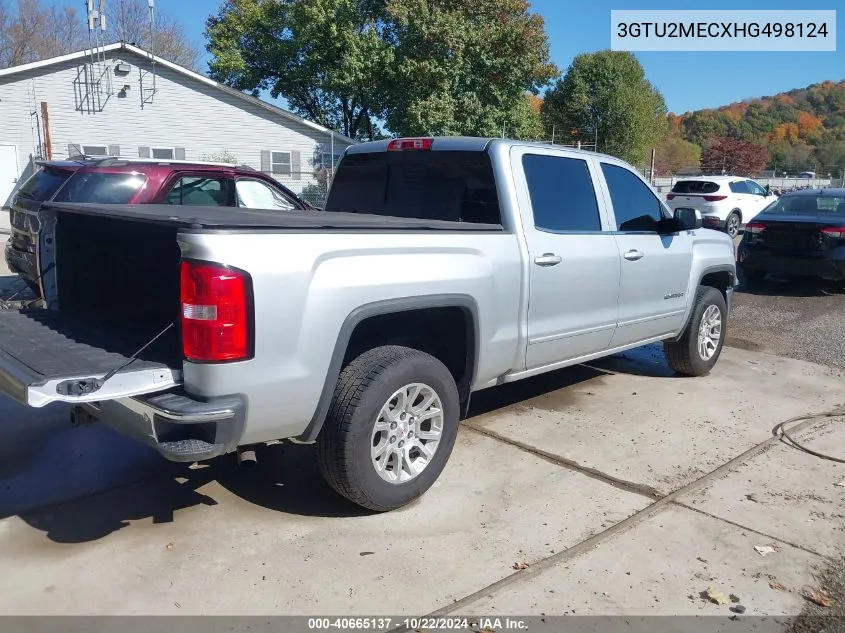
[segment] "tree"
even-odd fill
[[[188,38],[182,26],[176,18],[156,10],[154,24],[154,35],[151,46],[149,8],[144,0],[116,0],[107,5],[107,29],[106,34],[110,41],[121,41],[134,44],[152,52],[157,56],[191,69],[196,69],[200,52],[198,46]]]
[[[656,149],[655,166],[655,172],[659,175],[673,174],[684,168],[692,167],[698,169],[701,158],[701,150],[699,146],[674,136],[667,136]]]
[[[281,2],[273,0],[229,0],[206,22],[207,49],[213,57],[209,65],[210,76],[220,82],[256,95],[263,90],[268,90],[273,98],[284,97],[293,111],[315,122],[356,138],[373,138],[378,132],[378,119],[384,116],[390,67],[394,60],[394,48],[385,37],[385,3],[377,0],[310,0],[306,2]]]
[[[208,51],[213,55],[209,74],[218,81],[255,94],[267,89],[273,97],[283,96],[295,112],[352,137],[368,139],[378,135],[380,122],[397,135],[448,134],[500,134],[502,129],[523,129],[526,123],[525,92],[535,92],[556,73],[548,58],[548,43],[541,18],[529,12],[527,0],[317,0],[286,2],[271,0],[229,0],[207,21]]]
[[[527,0],[388,0],[385,5],[388,18],[387,35],[396,45],[387,113],[387,127],[397,135],[461,135],[488,136],[501,134],[502,128],[521,134],[534,134],[539,126],[526,107],[526,92],[534,93],[556,75],[558,69],[550,62],[548,41],[542,17],[529,11]]]
[[[762,171],[768,162],[768,150],[764,147],[748,141],[726,137],[720,139],[702,153],[701,168],[705,173],[716,174],[744,175],[749,176],[754,175]]]
[[[19,0],[16,13],[11,10],[9,0],[0,0],[0,68],[15,66],[77,51],[89,47],[88,31],[85,16],[69,5],[45,7],[40,0]],[[108,5],[106,15],[106,43],[121,41],[133,43],[145,48],[150,48],[149,14],[146,2],[142,0],[121,0]],[[197,46],[188,40],[180,24],[166,14],[157,14],[154,47],[157,56],[194,69],[199,53]]]
[[[601,52],[578,55],[564,75],[545,96],[543,112],[547,127],[553,126],[563,130],[575,130],[578,140],[590,143],[597,137],[599,150],[607,151],[633,163],[643,162],[665,133],[668,125],[666,105],[662,96],[646,79],[642,67],[632,53],[606,50]]]

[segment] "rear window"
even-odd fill
[[[783,196],[764,210],[767,214],[772,213],[778,214],[799,215],[836,214],[845,217],[845,197],[823,196]]]
[[[719,189],[719,184],[714,182],[704,181],[678,181],[674,186],[672,190],[673,193],[685,194],[709,194],[717,192]]]
[[[45,167],[38,171],[23,184],[18,190],[17,195],[21,198],[38,201],[38,202],[49,200],[72,173],[71,171],[49,167]]]
[[[462,151],[403,151],[346,155],[341,162],[331,186],[325,208],[329,212],[357,213],[412,218],[498,224],[501,220],[491,161],[487,153]]]
[[[103,204],[127,204],[146,182],[146,178],[143,174],[119,173],[77,172],[55,198],[56,202],[98,203]]]

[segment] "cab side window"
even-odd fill
[[[758,184],[751,181],[746,181],[747,186],[750,192],[755,195],[761,196],[765,196],[766,194],[765,190]]]
[[[662,204],[649,187],[639,178],[627,169],[619,166],[607,163],[600,163],[608,187],[618,230],[625,232],[657,232],[658,222],[665,217]]]
[[[535,227],[540,231],[553,232],[596,232],[602,230],[597,201],[593,184],[586,161],[567,157],[535,154],[524,154],[522,161],[529,192]]]
[[[165,198],[165,204],[189,206],[231,206],[231,180],[226,178],[219,178],[199,176],[183,176],[176,181]]]

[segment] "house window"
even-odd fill
[[[175,157],[175,153],[174,148],[151,147],[151,158],[159,160],[173,160]]]
[[[290,176],[292,175],[291,164],[291,152],[272,151],[271,154],[271,170],[273,174],[278,174]]]
[[[108,146],[92,145],[84,145],[81,147],[83,155],[88,156],[108,156]]]

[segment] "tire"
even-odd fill
[[[739,213],[733,210],[727,217],[725,223],[725,230],[728,235],[733,239],[738,235],[741,222],[741,218]]]
[[[689,322],[679,341],[664,342],[664,351],[666,359],[671,368],[677,373],[689,376],[702,376],[710,372],[720,356],[726,334],[727,312],[725,300],[722,294],[715,288],[704,286],[699,286]],[[713,344],[712,353],[706,358],[699,350],[702,322],[706,315],[709,317],[713,315],[713,309],[717,310],[720,324],[717,341],[713,341],[712,332],[709,339]]]
[[[742,267],[741,270],[743,284],[750,288],[755,288],[760,286],[764,283],[766,276],[766,272],[764,271]]]
[[[340,494],[362,507],[381,512],[396,509],[419,497],[436,481],[451,454],[457,434],[460,408],[457,387],[449,370],[436,358],[419,350],[398,346],[383,346],[364,352],[345,367],[339,376],[330,408],[316,444],[320,469],[327,482]],[[401,391],[423,405],[432,392],[442,405],[438,408],[433,400],[427,412],[440,411],[427,421],[414,423],[414,413],[399,413],[403,408],[394,397]],[[439,437],[432,454],[416,475],[412,475],[412,458],[418,467],[424,455],[418,447],[432,443],[422,435],[434,436],[436,424],[440,425]],[[380,447],[384,450],[377,465],[374,454]],[[412,407],[421,418],[427,410]],[[414,395],[413,389],[418,385],[420,397]],[[398,455],[402,450],[400,465],[397,469]],[[377,421],[382,429],[376,430]]]

